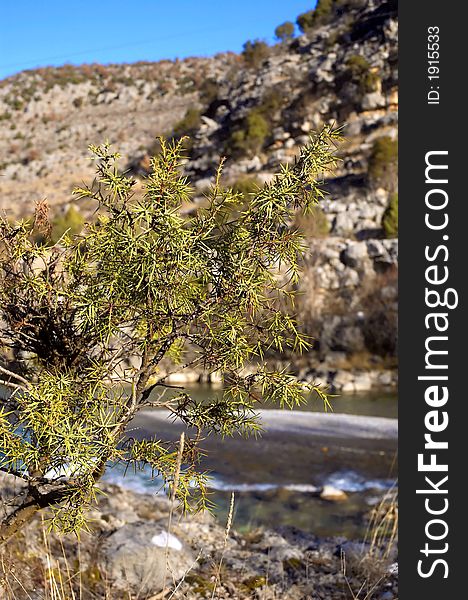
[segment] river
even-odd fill
[[[265,406],[260,413],[265,432],[258,438],[245,439],[238,437],[221,440],[212,435],[204,443],[206,453],[201,466],[210,473],[210,498],[215,507],[214,512],[223,523],[226,519],[231,493],[235,494],[234,524],[239,529],[250,529],[260,526],[275,526],[288,525],[311,531],[320,536],[343,535],[349,538],[363,537],[367,526],[367,515],[386,493],[395,488],[397,467],[397,400],[395,394],[385,393],[343,395],[332,400],[334,414],[323,414],[323,406],[316,400],[312,400],[296,411],[279,411]],[[176,439],[182,430],[181,424],[173,423],[163,411],[147,411],[132,422],[131,435],[139,438],[157,435],[159,439]],[[140,492],[157,492],[161,482],[149,480],[144,473],[127,473],[124,479],[118,467],[107,472],[106,480],[126,485]],[[318,493],[324,485],[330,485],[346,492],[347,498],[339,503],[321,499]],[[202,400],[216,393],[216,389],[205,386],[196,386],[190,393]]]

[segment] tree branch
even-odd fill
[[[16,373],[5,368],[1,366],[0,367],[0,372],[21,382],[24,386],[29,387],[31,383],[24,378]],[[23,386],[18,386],[21,387]]]
[[[27,391],[27,388],[19,384],[15,384],[15,383],[2,380],[0,380],[0,385],[4,385],[3,386],[14,390],[15,391],[16,391],[20,389],[24,391]]]
[[[28,523],[29,523],[38,511],[42,509],[59,503],[65,499],[70,489],[70,483],[57,486],[53,486],[53,489],[46,493],[42,493],[34,486],[30,486],[27,494],[21,504],[6,517],[0,525],[0,545],[5,543]]]

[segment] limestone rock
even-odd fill
[[[175,535],[167,532],[165,525],[140,522],[125,525],[107,537],[101,547],[99,558],[100,565],[111,583],[112,589],[123,592],[129,590],[135,594],[142,595],[153,594],[162,590],[165,582],[179,581],[194,565],[196,561],[191,550]]]
[[[347,265],[351,267],[355,267],[362,261],[368,257],[367,245],[363,242],[355,242],[349,244],[343,254],[343,262]]]

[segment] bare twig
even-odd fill
[[[0,366],[0,372],[19,381],[25,385],[26,387],[30,387],[30,382],[26,380],[26,379],[14,372],[9,370],[4,367]]]

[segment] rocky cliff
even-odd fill
[[[311,376],[322,375],[342,388],[356,389],[355,378],[339,386],[336,369],[376,371],[394,365],[396,348],[396,281],[397,247],[395,222],[384,222],[395,203],[397,112],[397,26],[396,3],[392,0],[335,0],[331,13],[303,34],[269,47],[254,42],[240,55],[225,53],[213,57],[123,65],[83,65],[25,71],[0,82],[0,207],[11,219],[32,214],[34,201],[46,197],[54,214],[66,214],[72,202],[70,193],[73,186],[94,176],[86,146],[108,139],[123,154],[126,165],[137,177],[147,170],[157,135],[190,135],[186,172],[194,182],[195,200],[200,202],[221,157],[226,155],[225,183],[248,191],[270,179],[281,163],[292,162],[309,131],[331,121],[343,124],[346,141],[340,149],[342,165],[324,187],[329,193],[317,214],[296,223],[304,229],[310,248],[306,258],[299,315],[307,330],[318,339],[315,350],[301,368]],[[85,203],[77,207],[87,217]]]

